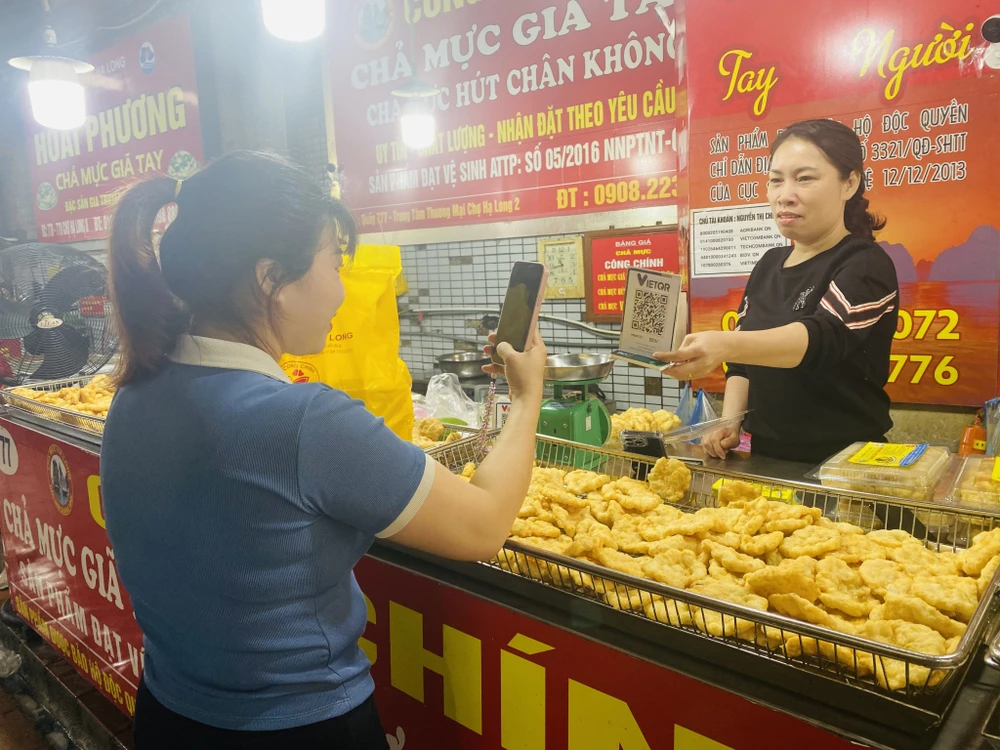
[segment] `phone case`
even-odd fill
[[[544,264],[531,262],[534,264],[542,266],[542,276],[535,305],[529,326],[529,332],[537,326],[541,308],[545,298],[545,292],[549,272],[547,267]],[[494,349],[490,360],[495,364],[502,366],[503,361]],[[522,263],[528,261],[518,261]]]

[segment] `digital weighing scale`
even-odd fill
[[[615,364],[609,354],[561,354],[547,356],[543,379],[553,386],[553,397],[542,404],[537,430],[540,434],[597,447],[601,447],[610,435],[611,425],[610,415],[603,402],[591,389],[607,378]],[[601,458],[586,451],[577,451],[571,448],[559,449],[558,463],[589,469]]]

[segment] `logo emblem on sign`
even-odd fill
[[[57,508],[62,515],[69,515],[72,509],[74,496],[71,476],[66,456],[59,445],[53,444],[50,448],[48,454],[48,469],[50,493]]]
[[[373,50],[381,46],[391,34],[394,26],[395,16],[395,0],[362,0],[357,6],[355,26],[355,37],[359,45],[364,49]]]
[[[140,67],[143,73],[148,74],[152,73],[155,67],[155,51],[153,45],[148,42],[144,42],[141,46],[139,52],[139,59]]]

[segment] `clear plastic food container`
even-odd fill
[[[935,490],[951,463],[951,455],[948,449],[940,446],[922,445],[900,445],[858,442],[850,446],[827,461],[814,474],[824,486],[853,491],[911,499],[933,501]]]
[[[983,456],[970,456],[965,459],[948,497],[952,503],[983,508],[991,510],[1000,509],[1000,459]]]

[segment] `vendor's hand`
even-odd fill
[[[678,380],[685,381],[697,380],[708,375],[721,365],[727,358],[726,347],[730,333],[723,331],[707,331],[686,336],[680,348],[672,352],[654,352],[654,358],[669,363],[662,369],[663,373]]]
[[[508,382],[512,403],[522,397],[540,401],[542,397],[544,368],[547,356],[547,349],[536,326],[529,336],[524,352],[518,352],[507,342],[502,342],[497,348],[497,353],[504,362],[503,367],[491,363],[483,367],[484,372],[493,376],[504,374]],[[488,338],[490,343],[482,348],[485,355],[492,356],[497,335],[493,333]]]
[[[739,427],[734,428],[730,427],[724,427],[710,434],[702,440],[702,446],[710,456],[721,459],[725,459],[729,450],[735,449],[740,443],[740,431]]]

